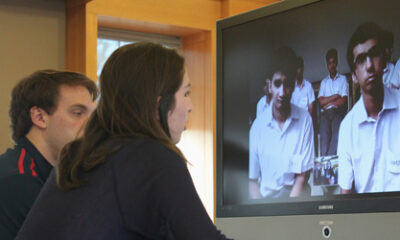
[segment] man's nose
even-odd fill
[[[371,71],[375,68],[373,68],[374,66],[372,60],[370,56],[367,56],[365,62],[365,64],[367,71]]]
[[[278,88],[278,92],[279,96],[283,96],[284,94],[284,88],[283,84]]]

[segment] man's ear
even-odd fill
[[[156,118],[159,122],[160,118],[159,111],[160,104],[161,96],[159,96],[157,97],[156,106]]]
[[[358,80],[354,72],[352,74],[352,80],[354,84],[358,84]]]
[[[271,93],[271,81],[270,79],[266,79],[265,82],[266,84],[264,89],[266,94],[267,95]]]
[[[47,112],[40,108],[36,106],[35,106],[30,109],[30,115],[33,125],[34,125],[39,128],[43,129],[47,128],[48,120],[48,116]]]

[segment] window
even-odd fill
[[[128,44],[141,41],[146,41],[155,42],[167,47],[171,48],[180,49],[182,41],[180,37],[170,36],[155,34],[146,33],[130,31],[100,27],[98,30],[97,49],[97,77],[99,77],[104,64],[113,51],[122,46]]]

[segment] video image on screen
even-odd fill
[[[293,10],[289,13],[284,12],[223,30],[223,145],[224,167],[223,188],[224,204],[251,204],[330,200],[365,194],[375,194],[400,191],[400,59],[400,21],[391,21],[398,18],[399,1],[389,1],[355,0],[350,2],[341,1],[322,1],[315,10],[312,4]]]

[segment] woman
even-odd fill
[[[50,177],[28,216],[16,239],[177,239],[226,239],[216,229],[209,218],[195,190],[186,166],[186,162],[181,152],[175,145],[180,139],[185,123],[187,115],[191,110],[190,85],[184,70],[184,59],[174,51],[153,43],[137,43],[122,47],[115,51],[105,64],[100,77],[101,98],[96,110],[88,121],[83,137],[72,142],[63,149],[56,171]]]

